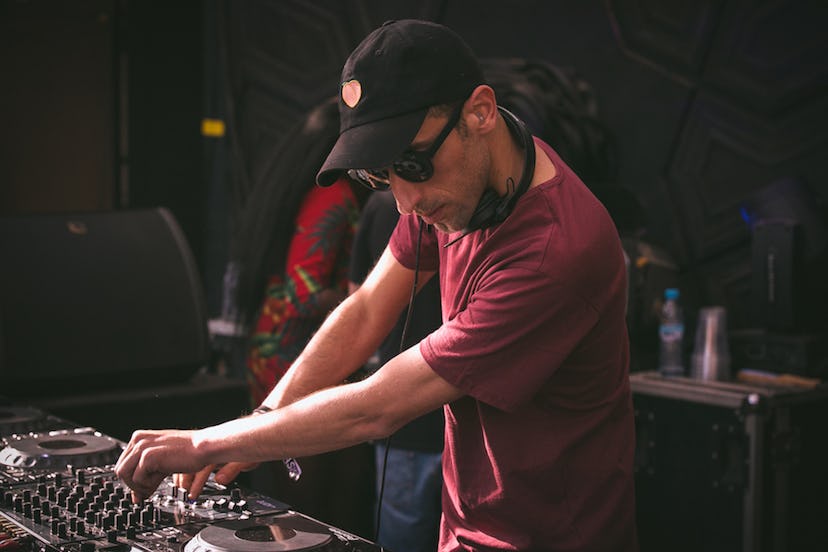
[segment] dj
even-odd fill
[[[474,55],[460,37],[441,25],[407,19],[387,23],[369,35],[348,58],[341,77],[341,135],[316,178],[320,186],[328,185],[345,172],[375,189],[391,189],[402,217],[383,256],[360,289],[335,310],[255,414],[201,430],[136,431],[116,465],[116,472],[133,490],[135,499],[146,498],[170,473],[196,496],[212,470],[223,484],[259,462],[315,454],[389,435],[410,420],[445,404],[446,432],[440,550],[537,550],[628,551],[636,549],[633,476],[634,425],[628,374],[628,345],[625,323],[625,267],[619,237],[606,210],[548,145],[531,137],[521,121],[497,106],[494,91],[486,85]],[[407,304],[413,289],[432,277],[440,277],[444,325],[415,346],[401,353],[364,381],[338,385],[373,353]]]

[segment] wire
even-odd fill
[[[420,252],[423,230],[425,225],[422,219],[419,219],[418,235],[416,249],[414,276],[409,302],[408,309],[402,331],[399,348],[399,353],[403,352],[410,322],[414,308],[414,300],[417,289],[419,274]],[[381,472],[380,485],[377,502],[376,511],[376,524],[374,541],[378,541],[381,521],[381,512],[384,493],[384,488],[387,464],[392,434],[384,439],[384,457]]]

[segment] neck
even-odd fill
[[[513,134],[504,119],[504,115],[500,114],[498,118],[497,127],[493,137],[492,152],[493,151],[491,176],[489,186],[496,191],[499,196],[503,196],[514,191],[524,176],[526,154],[521,143]],[[534,143],[530,143],[530,147],[534,147]]]

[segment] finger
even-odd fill
[[[163,460],[165,449],[162,445],[154,447],[148,447],[141,451],[137,462],[131,476],[131,482],[130,487],[136,492],[144,497],[147,497],[153,494],[164,479],[172,473],[159,469],[159,461]]]
[[[173,474],[173,483],[176,488],[189,488],[193,478],[192,474],[183,472],[180,472]]]
[[[222,467],[218,472],[216,472],[215,480],[222,485],[226,485],[233,481],[242,471],[248,471],[257,464],[242,463],[238,462],[231,462]]]
[[[213,465],[209,465],[195,474],[190,474],[188,484],[185,488],[188,488],[189,492],[189,498],[195,500],[200,494],[205,484],[209,478],[214,467]]]

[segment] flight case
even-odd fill
[[[825,432],[828,421],[828,386],[824,383],[813,389],[771,387],[732,382],[707,382],[684,377],[666,378],[655,372],[638,372],[631,375],[636,421],[636,483],[637,519],[642,552],[683,551],[767,552],[828,550],[828,439]]]

